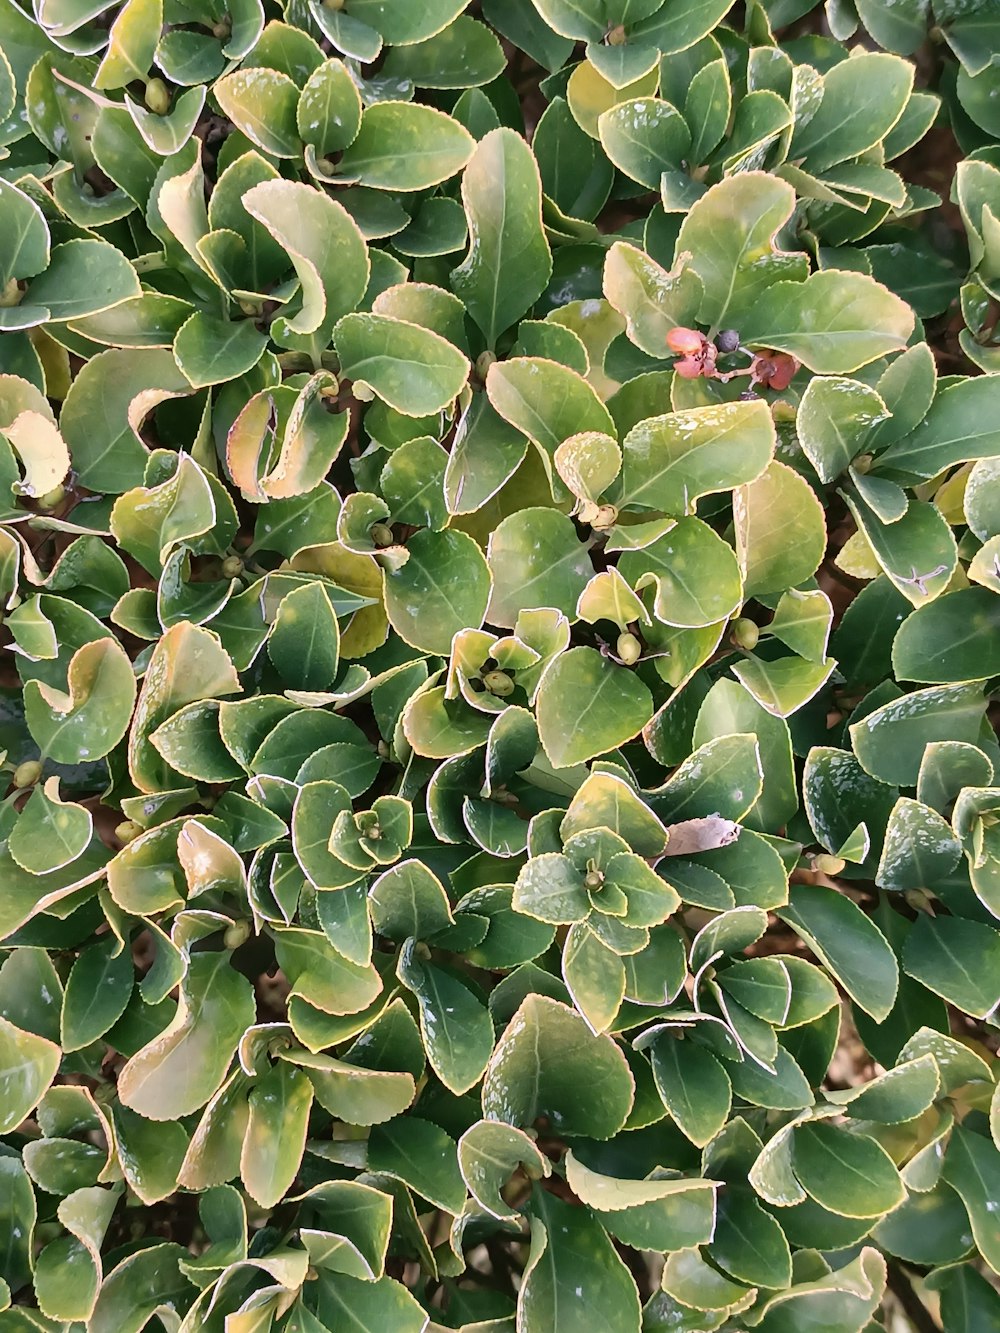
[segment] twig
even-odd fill
[[[901,1267],[893,1263],[888,1264],[888,1286],[900,1304],[917,1333],[942,1333],[942,1327],[935,1320],[914,1289],[908,1276]]]

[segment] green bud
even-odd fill
[[[626,34],[624,26],[620,24],[611,29],[607,35],[606,41],[609,46],[624,46],[626,39]]]
[[[17,766],[14,772],[12,781],[15,788],[20,789],[35,785],[41,776],[43,769],[42,763],[38,760],[27,760]]]
[[[512,694],[515,688],[514,681],[507,673],[499,670],[495,670],[486,674],[483,678],[483,683],[488,691],[496,697],[505,698]]]
[[[638,638],[632,632],[624,632],[618,638],[616,648],[617,655],[622,662],[629,666],[634,665],[642,655],[642,646]]]
[[[394,543],[394,535],[390,526],[386,523],[378,522],[373,524],[370,530],[370,536],[375,545],[382,548],[390,546]]]
[[[10,278],[0,293],[0,308],[11,308],[17,306],[22,299],[23,293],[16,278]]]
[[[846,861],[841,857],[825,853],[820,853],[813,858],[813,865],[814,869],[828,876],[837,876],[845,869]]]
[[[166,114],[170,107],[170,95],[166,85],[162,79],[155,77],[147,81],[145,88],[145,102],[148,109],[153,113],[161,116]]]
[[[483,352],[477,357],[475,365],[476,373],[480,380],[485,380],[490,367],[497,362],[497,357],[494,352],[488,350]]]
[[[586,874],[584,883],[586,887],[591,890],[598,890],[604,885],[604,874],[600,870],[592,869]]]
[[[855,471],[861,474],[869,473],[874,461],[873,455],[869,453],[863,453],[854,460],[852,467]]]
[[[231,19],[227,15],[213,25],[212,30],[213,35],[220,40],[228,39],[231,35],[232,31]]]
[[[251,934],[251,924],[245,920],[233,922],[225,931],[223,939],[224,947],[231,950],[237,949],[248,940]]]
[[[62,503],[66,495],[65,487],[61,484],[59,484],[39,498],[39,505],[41,509],[48,511],[55,510]]]
[[[321,174],[325,176],[334,176],[336,169],[336,164],[332,162],[329,158],[323,157],[316,158],[316,165]]]
[[[125,820],[118,825],[115,829],[115,836],[122,844],[126,844],[132,841],[140,835],[143,831],[142,826],[131,820]]]
[[[759,627],[751,619],[744,617],[740,617],[733,623],[731,641],[736,645],[747,650],[751,650],[757,645],[760,635]]]
[[[238,555],[230,555],[225,558],[222,563],[221,570],[223,577],[230,579],[237,577],[243,572],[244,566],[243,560]]]

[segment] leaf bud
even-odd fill
[[[140,835],[143,831],[142,826],[136,822],[131,820],[125,820],[118,825],[115,829],[115,836],[121,844],[126,844],[132,841]]]
[[[630,666],[635,664],[642,655],[642,646],[638,638],[632,632],[624,632],[618,638],[616,648],[617,655],[624,664]]]
[[[14,771],[12,780],[14,788],[21,789],[34,785],[42,775],[42,763],[38,760],[27,760],[18,765]]]
[[[852,465],[854,470],[860,474],[867,474],[870,470],[874,461],[873,455],[869,453],[862,453],[854,460]]]
[[[11,308],[17,306],[22,299],[23,293],[17,279],[12,277],[8,281],[0,293],[0,308]]]
[[[512,694],[515,688],[514,681],[507,673],[499,670],[495,670],[486,674],[483,678],[483,683],[488,691],[496,697],[504,698]]]
[[[813,868],[817,871],[826,875],[833,876],[838,875],[845,869],[846,861],[841,857],[825,853],[820,853],[813,858]]]
[[[731,641],[737,646],[750,651],[757,645],[760,635],[759,627],[750,619],[746,617],[740,617],[733,623]]]
[[[488,372],[491,366],[496,363],[498,358],[494,352],[487,350],[479,355],[476,360],[475,365],[476,374],[480,380],[485,381]]]
[[[394,536],[391,528],[388,524],[381,522],[375,522],[370,529],[370,536],[375,545],[382,548],[388,547],[392,545],[394,541]]]
[[[56,509],[64,501],[66,494],[64,486],[60,483],[39,498],[39,504],[40,508],[46,511],[51,511]]]
[[[251,924],[245,920],[239,920],[231,924],[224,932],[223,942],[225,949],[236,950],[249,939],[251,932]]]
[[[152,113],[162,116],[166,114],[170,107],[170,96],[166,85],[162,79],[155,77],[146,82],[145,89],[145,102],[147,107]]]
[[[616,523],[618,516],[618,510],[614,505],[604,504],[599,506],[595,515],[591,520],[591,526],[596,530],[605,530],[612,527]]]
[[[626,34],[624,25],[620,24],[610,29],[607,35],[606,40],[608,45],[613,47],[622,46],[626,43]]]
[[[221,567],[221,571],[224,578],[230,579],[238,577],[243,571],[244,567],[244,561],[237,555],[229,555],[223,561]]]

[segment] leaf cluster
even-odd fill
[[[964,1333],[1000,1327],[1000,1060],[1000,751],[995,730],[1000,637],[1000,24],[989,5],[931,0],[399,0],[0,0],[0,741],[7,794],[0,808],[0,1333],[424,1333],[646,1333],[939,1328]]]

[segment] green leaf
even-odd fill
[[[11,223],[0,245],[0,283],[5,287],[11,278],[27,279],[42,273],[50,262],[50,245],[49,230],[39,206],[28,196],[7,181],[0,183],[0,206]]]
[[[528,311],[548,283],[553,264],[541,220],[541,185],[535,157],[520,136],[502,127],[486,135],[477,146],[463,175],[462,196],[469,227],[469,252],[464,262],[452,271],[451,284],[492,348],[498,335]]]
[[[321,690],[330,688],[336,676],[340,652],[340,634],[337,618],[326,591],[320,582],[304,585],[287,593],[279,605],[267,646],[268,655],[288,688],[299,690]]]
[[[343,374],[354,380],[363,380],[391,407],[408,415],[423,416],[445,409],[461,390],[469,374],[468,359],[445,339],[430,330],[390,316],[371,314],[350,314],[341,320],[333,333]]]
[[[734,491],[733,507],[737,554],[743,573],[745,595],[772,594],[800,585],[814,574],[825,554],[827,535],[823,511],[814,491],[801,475],[785,463],[774,459],[760,476]]]
[[[606,1229],[617,1238],[642,1249],[668,1251],[706,1242],[711,1237],[716,1221],[717,1182],[702,1179],[678,1178],[636,1180],[613,1177],[591,1170],[570,1151],[566,1157],[567,1182],[579,1199],[595,1212]]]
[[[981,687],[974,684],[940,686],[922,690],[889,701],[849,728],[852,744],[859,761],[868,773],[882,781],[902,786],[914,786],[926,745],[940,741],[962,741],[973,744],[978,740],[985,704]]]
[[[789,151],[791,159],[805,158],[810,171],[818,172],[860,155],[880,142],[900,117],[909,99],[913,84],[913,66],[891,54],[860,52],[855,58],[835,64],[822,78],[820,103],[811,116],[798,122]]]
[[[294,157],[301,149],[296,120],[296,110],[299,98],[299,88],[286,72],[261,66],[243,68],[228,74],[214,85],[213,91],[225,115],[254,143],[265,152],[277,157]]]
[[[626,321],[628,338],[650,357],[661,358],[666,354],[666,337],[672,328],[686,325],[695,318],[703,290],[698,275],[682,261],[672,272],[668,273],[652,258],[627,242],[615,241],[608,251],[604,266],[603,287],[605,297]]]
[[[616,433],[610,414],[588,382],[568,368],[542,358],[520,357],[493,364],[487,374],[486,387],[490,402],[499,415],[534,442],[539,449],[554,496],[560,483],[554,475],[553,459],[557,449],[566,439],[586,431],[593,431],[614,437]]]
[[[518,1325],[528,1333],[568,1333],[584,1320],[595,1320],[610,1333],[625,1333],[638,1327],[640,1317],[638,1293],[630,1273],[597,1219],[585,1208],[573,1206],[540,1189],[532,1197],[532,1221],[531,1244],[524,1276],[518,1295]]]
[[[354,140],[360,127],[362,115],[362,106],[359,93],[343,61],[332,57],[312,71],[299,96],[296,108],[297,133],[304,143],[312,145],[320,157],[343,150]]]
[[[192,956],[181,984],[177,1012],[164,1031],[129,1060],[121,1071],[118,1083],[119,1095],[126,1106],[151,1120],[166,1121],[190,1114],[204,1105],[221,1086],[239,1040],[255,1018],[253,991],[248,981],[231,968],[228,953],[203,953]]]
[[[405,641],[428,652],[448,653],[454,635],[462,629],[479,628],[484,620],[490,595],[491,579],[485,558],[473,539],[462,532],[448,530],[438,533],[423,531],[415,534],[407,546],[408,558],[401,567],[387,572],[385,583],[386,611],[395,630]]]
[[[0,1116],[0,1132],[7,1133],[15,1129],[35,1107],[54,1079],[59,1067],[61,1057],[59,1047],[52,1042],[16,1026],[4,1017],[0,1017]]]
[[[659,98],[645,97],[617,103],[598,118],[598,127],[601,143],[612,164],[629,177],[650,189],[657,189],[663,172],[678,169],[687,156],[691,143],[691,133],[684,118],[670,103]]]
[[[851,899],[833,889],[820,886],[799,884],[791,887],[788,906],[780,909],[778,915],[790,924],[862,1009],[877,1021],[884,1019],[895,1001],[899,978],[898,962],[884,935]]]
[[[114,639],[108,638],[84,644],[74,654],[69,663],[66,691],[54,688],[41,680],[28,680],[24,691],[26,723],[35,741],[54,760],[61,763],[76,763],[81,758],[98,759],[110,752],[124,736],[128,728],[136,693],[136,681],[127,655]]]
[[[966,1207],[976,1245],[995,1274],[1000,1269],[1000,1249],[993,1220],[1000,1178],[1000,1162],[993,1142],[962,1125],[956,1125],[949,1141],[942,1172],[943,1178],[959,1195]]]
[[[947,683],[982,679],[1000,673],[1000,657],[997,652],[996,620],[1000,610],[1000,600],[990,589],[971,587],[956,591],[920,607],[901,624],[893,643],[893,668],[899,679],[931,683]]]
[[[733,548],[706,523],[696,517],[687,517],[672,525],[667,532],[640,550],[623,552],[618,567],[623,577],[639,591],[651,585],[655,590],[654,614],[665,623],[685,628],[699,628],[716,625],[736,611],[742,600],[742,585],[739,566]]]
[[[297,1174],[305,1143],[313,1091],[311,1083],[303,1071],[285,1062],[278,1062],[258,1079],[249,1096],[250,1113],[241,1158],[241,1172],[244,1185],[253,1199],[264,1208],[271,1208],[286,1194]]]
[[[788,1243],[778,1221],[760,1206],[749,1190],[728,1187],[720,1194],[717,1224],[707,1254],[726,1274],[739,1281],[774,1289],[790,1286],[792,1279],[792,1261]]]
[[[743,486],[759,478],[771,461],[775,443],[774,425],[765,402],[759,401],[709,406],[647,419],[628,433],[623,444],[622,499],[627,504],[675,515],[692,514],[697,500],[707,494]]]
[[[926,415],[905,438],[890,445],[879,458],[880,466],[893,468],[920,477],[931,477],[955,463],[994,456],[997,449],[997,434],[992,413],[998,389],[990,376],[963,380],[940,390]]]
[[[930,807],[912,799],[901,797],[894,807],[890,816],[876,879],[880,887],[892,890],[905,891],[931,886],[948,876],[957,864],[961,854],[961,847],[944,818]]]
[[[949,526],[937,506],[911,498],[905,513],[891,522],[886,522],[860,497],[845,493],[847,503],[878,562],[897,589],[915,606],[934,599],[947,587],[957,564],[955,539]]]
[[[493,1216],[501,1220],[517,1221],[517,1212],[502,1197],[501,1190],[520,1166],[531,1179],[546,1177],[551,1173],[551,1165],[528,1135],[522,1131],[495,1121],[479,1120],[464,1132],[458,1144],[459,1164],[466,1187],[478,1204]]]
[[[1000,985],[997,968],[1000,963],[1000,932],[987,925],[959,917],[920,914],[907,938],[903,958],[905,970],[929,989],[964,1011],[980,1018],[989,1017],[1000,1003]]]
[[[60,800],[59,779],[54,777],[34,788],[10,834],[8,846],[11,855],[22,868],[33,874],[43,874],[60,869],[76,860],[90,843],[93,830],[93,819],[89,810],[77,803]]]
[[[680,1040],[668,1034],[657,1039],[652,1046],[652,1066],[657,1089],[670,1114],[684,1135],[699,1147],[704,1147],[722,1128],[729,1116],[732,1097],[732,1086],[723,1066],[709,1050],[690,1039]]]
[[[619,1046],[608,1035],[594,1035],[580,1016],[560,1002],[538,994],[525,998],[498,1043],[486,1071],[481,1092],[484,1118],[503,1121],[516,1127],[531,1127],[540,1115],[563,1132],[602,1140],[612,1138],[625,1122],[632,1105],[635,1084]],[[584,1080],[592,1092],[584,1101],[578,1094]]]
[[[259,331],[251,320],[235,322],[214,318],[198,310],[183,324],[174,341],[174,354],[181,371],[196,389],[225,382],[245,374],[257,364],[267,345],[267,335]]]
[[[466,1189],[459,1167],[455,1143],[442,1128],[426,1120],[413,1116],[373,1127],[368,1143],[368,1169],[395,1177],[433,1204],[453,1214],[461,1213],[466,1196]]]
[[[141,290],[135,270],[123,254],[109,243],[95,239],[73,239],[54,247],[47,267],[30,283],[20,307],[30,322],[75,320],[108,310],[140,295]],[[32,311],[39,311],[40,319],[33,318]]]
[[[291,334],[310,336],[318,346],[326,346],[336,321],[359,305],[369,282],[370,270],[367,248],[357,225],[343,207],[322,192],[300,183],[275,179],[260,181],[242,196],[243,207],[287,253],[301,284],[300,308],[291,318],[281,317],[279,326]]]
[[[61,1045],[65,1051],[81,1050],[105,1034],[121,1017],[132,994],[134,982],[134,965],[129,948],[121,946],[115,937],[109,934],[81,952],[70,971],[64,992],[61,1022]]]
[[[494,1036],[492,1021],[487,1010],[463,983],[443,969],[421,961],[410,944],[401,951],[396,973],[404,985],[416,995],[420,1008],[420,1025],[428,1060],[445,1086],[456,1095],[464,1094],[480,1080],[493,1052]]]
[[[574,620],[579,598],[594,572],[586,546],[580,542],[571,521],[559,512],[549,508],[527,508],[509,516],[500,523],[490,536],[487,552],[487,559],[493,581],[493,589],[487,615],[490,623],[498,626],[513,627],[521,611],[527,608],[552,607]]]
[[[335,179],[339,182],[364,185],[371,188],[407,192],[425,190],[450,178],[466,166],[473,154],[475,140],[456,120],[431,107],[406,102],[386,101],[372,104],[364,111],[359,132],[340,158]]]
[[[888,418],[886,406],[876,390],[858,381],[834,376],[811,379],[802,396],[796,422],[797,433],[804,452],[816,469],[821,481],[829,483],[846,470],[865,444],[873,429]]]
[[[629,669],[616,666],[594,649],[580,647],[569,650],[556,659],[543,676],[537,699],[539,735],[545,752],[555,767],[564,768],[607,752],[636,735],[653,715],[652,699],[646,686]]]
[[[877,1141],[861,1133],[853,1133],[821,1121],[796,1126],[792,1133],[792,1159],[795,1175],[813,1199],[837,1214],[850,1217],[876,1217],[889,1212],[905,1199],[905,1191],[893,1161]]]
[[[682,224],[676,243],[675,266],[685,254],[690,256],[687,263],[701,281],[704,292],[699,313],[700,322],[718,327],[736,326],[743,336],[746,316],[752,319],[758,302],[769,287],[787,277],[800,282],[807,272],[802,257],[775,250],[774,239],[791,215],[796,200],[792,188],[771,175],[749,171],[722,180],[693,204]]]
[[[113,349],[94,355],[75,377],[66,396],[60,417],[60,427],[81,482],[92,490],[120,494],[143,483],[148,453],[138,431],[156,404],[191,393],[191,386],[179,369],[169,349]]]
[[[787,352],[813,371],[823,374],[846,374],[882,356],[903,350],[912,334],[914,319],[912,309],[886,288],[862,274],[835,270],[825,270],[813,274],[804,282],[777,282],[760,295],[741,324],[740,333],[747,344]]]
[[[167,630],[154,649],[136,706],[136,714],[129,740],[129,771],[139,791],[168,790],[177,777],[151,744],[150,737],[160,724],[188,703],[239,692],[239,681],[231,660],[214,633],[185,621]]]

